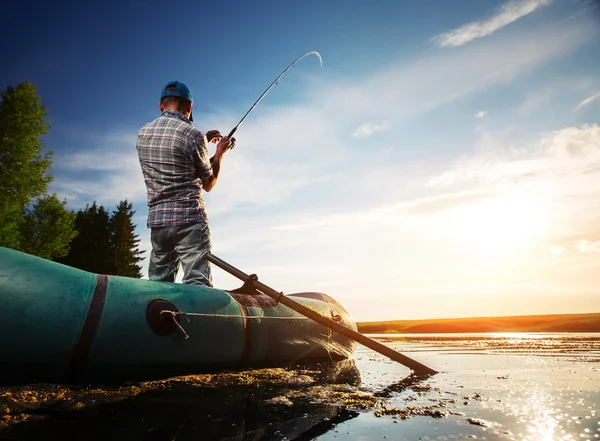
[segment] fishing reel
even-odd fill
[[[232,138],[229,138],[230,142],[231,142],[229,147],[228,147],[226,151],[227,151],[234,148],[236,144],[236,139],[234,137],[230,137]]]

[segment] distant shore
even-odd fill
[[[441,319],[381,321],[375,322],[357,322],[359,332],[368,334],[389,333],[462,333],[485,332],[600,332],[600,313],[590,313],[586,314],[564,314],[496,317],[476,317]]]

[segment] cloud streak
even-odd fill
[[[387,121],[384,121],[379,124],[373,123],[366,123],[361,125],[353,132],[352,136],[356,138],[364,138],[369,137],[373,135],[378,132],[384,131],[389,129],[390,127]]]
[[[439,35],[433,38],[438,47],[457,47],[468,43],[476,39],[488,36],[521,18],[549,4],[552,0],[513,0],[503,4],[495,14],[487,20],[471,22],[451,31]]]
[[[586,253],[594,252],[595,253],[600,253],[600,241],[599,241],[582,240],[577,243],[577,247],[581,252]]]
[[[596,101],[600,100],[600,92],[597,93],[585,99],[578,103],[576,107],[575,106],[574,111],[577,111],[587,106]]]

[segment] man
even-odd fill
[[[201,190],[209,192],[215,187],[218,179],[222,158],[232,143],[215,129],[204,134],[192,125],[192,110],[194,98],[189,88],[181,82],[172,81],[163,88],[159,104],[162,114],[139,131],[137,141],[138,156],[147,189],[149,212],[146,226],[151,229],[151,251],[148,274],[150,280],[174,282],[180,262],[183,270],[183,283],[213,286],[210,265],[205,256],[211,249],[209,223]],[[213,158],[209,159],[207,148],[209,142],[218,143]]]

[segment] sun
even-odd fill
[[[508,193],[477,203],[456,208],[446,213],[445,219],[450,239],[456,243],[463,255],[471,257],[510,254],[517,253],[525,248],[534,244],[535,240],[545,233],[549,219],[548,207],[540,197],[534,193]]]

